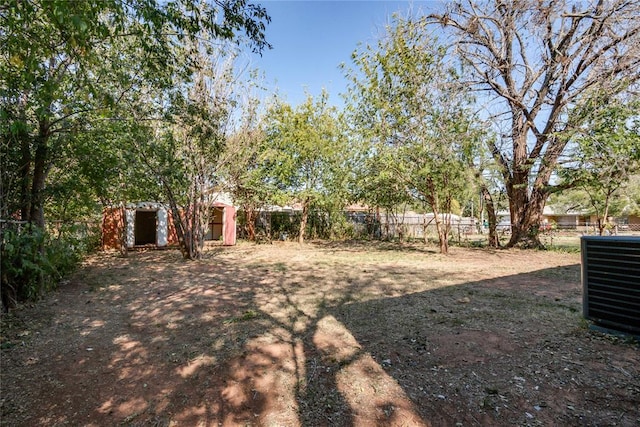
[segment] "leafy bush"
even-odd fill
[[[41,229],[26,225],[22,230],[13,230],[9,229],[3,230],[1,249],[0,247],[2,278],[2,302],[5,309],[15,305],[20,300],[33,298],[37,290],[36,284],[44,282],[46,270],[46,261],[40,248],[44,245],[45,235]]]
[[[85,254],[94,248],[95,233],[79,233],[74,229],[60,230],[57,237],[53,238],[48,232],[29,224],[20,229],[3,229],[0,244],[1,289],[2,305],[5,310],[15,306],[19,301],[35,300],[44,293],[55,288],[60,280],[74,269]]]
[[[344,213],[340,212],[337,214],[331,215],[330,226],[330,235],[331,239],[336,240],[343,240],[352,239],[356,237],[356,233],[354,223],[348,220]]]

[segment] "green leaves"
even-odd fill
[[[302,242],[308,213],[311,206],[341,209],[344,205],[344,195],[346,168],[345,159],[349,158],[346,142],[342,129],[341,122],[336,109],[328,105],[328,94],[324,91],[316,101],[309,95],[304,103],[294,109],[288,104],[278,101],[267,113],[264,124],[265,142],[266,146],[263,157],[265,171],[278,191],[281,201],[291,204],[295,202],[301,203],[303,212],[298,241]]]
[[[133,160],[124,155],[114,155],[114,146],[129,143],[127,126],[120,126],[114,123],[131,120],[141,124],[129,136],[136,138],[149,121],[159,119],[167,90],[182,90],[189,86],[195,72],[210,65],[192,60],[192,40],[198,39],[211,59],[220,52],[213,50],[223,42],[241,40],[251,44],[258,50],[269,47],[264,38],[265,25],[270,20],[264,8],[236,0],[209,2],[186,0],[163,2],[155,0],[102,0],[98,1],[34,0],[8,0],[0,9],[0,92],[3,146],[2,183],[12,197],[6,211],[41,212],[45,198],[49,196],[51,212],[63,212],[66,198],[76,190],[89,198],[97,196],[103,201],[118,200],[127,192],[108,182],[122,183],[128,172],[122,172],[122,179],[115,179],[111,160],[118,159],[121,170],[129,170]],[[182,113],[196,120],[187,136],[216,142],[218,149],[223,142],[209,125],[219,119],[191,102]],[[89,167],[84,158],[68,156],[86,155],[83,144],[89,144],[92,138],[97,141],[89,158],[97,159],[95,164],[105,166],[103,170]],[[29,213],[24,220],[34,220]],[[114,121],[112,127],[104,121]],[[78,174],[74,181],[72,173]],[[154,137],[148,134],[143,139]]]
[[[332,174],[338,172],[336,168],[345,151],[345,143],[340,130],[336,108],[328,106],[328,95],[325,91],[316,101],[309,95],[303,104],[294,109],[290,105],[279,102],[266,114],[265,131],[267,147],[264,158],[270,169],[272,176],[281,190],[289,193],[292,199],[316,199],[322,194],[329,192],[331,188],[326,185],[332,178]]]
[[[345,70],[352,83],[347,97],[350,103],[349,118],[354,124],[355,130],[363,139],[363,159],[358,188],[360,201],[392,210],[399,204],[412,200],[416,204],[423,204],[435,213],[450,212],[452,200],[468,191],[473,181],[469,165],[473,164],[481,133],[474,125],[464,88],[460,85],[437,41],[431,38],[420,21],[405,20],[395,17],[386,34],[375,47],[369,46],[352,56],[355,68]]]
[[[640,174],[640,120],[637,114],[640,103],[637,98],[612,99],[608,93],[591,93],[583,103],[582,108],[574,110],[572,119],[576,122],[576,128],[571,134],[562,136],[569,139],[573,151],[570,160],[558,173],[563,181],[561,185],[568,188],[577,187],[581,190],[578,194],[586,195],[579,204],[584,209],[588,208],[600,218],[601,231],[606,224],[608,216],[612,213],[610,208],[616,208],[614,213],[633,210],[630,198],[626,203],[616,203],[616,199],[625,199],[624,190],[630,181],[632,176]]]
[[[7,304],[6,309],[20,301],[33,300],[39,297],[45,292],[55,287],[60,279],[75,267],[88,248],[87,243],[91,236],[87,234],[83,237],[75,233],[62,233],[55,239],[43,230],[28,224],[19,229],[17,224],[4,224],[2,232],[2,243],[0,247],[0,268],[2,272],[2,284],[1,289],[3,305]]]

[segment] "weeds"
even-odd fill
[[[237,316],[223,321],[224,324],[230,324],[252,320],[258,317],[259,315],[256,311],[252,310],[246,310],[241,316]]]

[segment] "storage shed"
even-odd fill
[[[122,237],[124,232],[125,248],[130,249],[138,247],[153,247],[162,248],[179,246],[178,240],[169,207],[165,204],[153,202],[142,202],[135,204],[130,203],[123,207],[107,207],[103,212],[102,235],[102,249],[116,249],[120,247]],[[212,206],[212,217],[204,240],[222,240],[223,245],[236,245],[236,207],[218,202]]]
[[[237,214],[236,209],[233,205],[229,205],[221,202],[215,202],[212,207],[211,215],[208,230],[205,236],[205,240],[222,240],[223,245],[229,246],[236,244],[236,218]]]

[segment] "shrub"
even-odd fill
[[[2,302],[5,309],[13,306],[20,300],[33,298],[39,286],[45,279],[46,261],[40,248],[44,246],[44,234],[41,229],[28,225],[20,230],[3,230],[1,250],[2,290]]]
[[[79,233],[72,228],[59,232],[56,238],[40,228],[28,224],[20,229],[3,229],[0,238],[1,296],[3,309],[8,310],[21,301],[35,300],[45,293],[55,288],[60,280],[74,269],[85,254],[94,248],[95,233]]]

